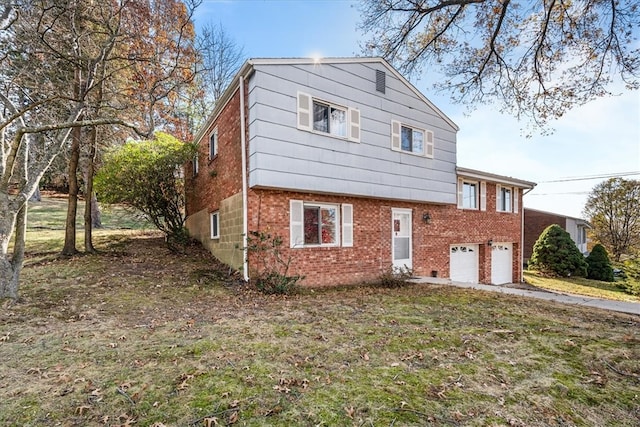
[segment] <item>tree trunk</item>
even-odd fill
[[[77,127],[72,130],[72,137],[71,154],[69,162],[68,177],[69,184],[68,205],[65,230],[65,239],[64,246],[62,250],[62,255],[70,256],[77,253],[76,244],[76,222],[79,187],[78,182],[77,172],[79,161],[80,148],[81,128]]]
[[[84,240],[85,252],[91,253],[96,252],[92,242],[92,232],[94,224],[94,219],[100,220],[98,214],[98,218],[94,218],[94,209],[99,212],[97,208],[97,201],[93,192],[94,164],[96,152],[97,134],[97,130],[95,127],[91,129],[90,142],[90,147],[89,160],[87,165],[87,169],[85,177],[85,201],[84,224],[85,235]]]
[[[39,189],[39,187],[37,187],[35,191],[29,200],[29,201],[33,201],[40,202],[41,200],[41,193]]]
[[[8,244],[11,233],[7,232],[12,229],[12,218],[9,216],[3,216],[0,221],[0,235],[2,235],[0,262],[0,299],[9,298],[15,300],[18,298],[18,294],[19,278],[21,271],[24,258],[25,245],[26,225],[27,203],[25,202],[24,206],[19,210],[15,219],[15,239],[13,251],[13,255],[10,259],[8,252]]]

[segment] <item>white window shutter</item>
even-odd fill
[[[303,206],[303,202],[299,200],[290,200],[290,248],[301,247],[304,245],[304,234],[303,223],[304,217]]]
[[[312,97],[308,94],[301,92],[297,92],[297,110],[298,128],[304,130],[311,130],[312,126],[312,118],[311,114],[312,106]]]
[[[486,182],[482,181],[480,184],[480,210],[482,211],[486,211]]]
[[[429,158],[434,158],[434,134],[432,131],[426,130],[425,133],[425,156]]]
[[[356,109],[349,109],[349,117],[350,127],[349,136],[349,140],[355,142],[360,142],[360,132],[361,126],[360,121],[361,117],[360,115],[360,111]]]
[[[457,207],[461,209],[462,207],[463,209],[463,179],[459,177],[457,184]]]
[[[353,247],[353,205],[349,204],[342,204],[342,247]]]
[[[391,124],[391,146],[392,150],[399,151],[401,150],[401,123],[397,121],[392,121]]]
[[[519,207],[519,190],[518,188],[514,188],[513,191],[513,211],[514,213],[518,213]]]
[[[502,198],[501,185],[497,184],[496,187],[496,211],[501,211]]]

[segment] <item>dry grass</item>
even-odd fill
[[[45,254],[24,269],[21,301],[13,306],[6,303],[0,312],[0,424],[12,426],[97,426],[332,425],[384,426],[415,425],[523,426],[610,425],[633,426],[640,424],[640,319],[636,317],[497,294],[431,285],[414,285],[396,289],[370,287],[317,290],[290,297],[266,297],[225,279],[227,273],[197,246],[180,255],[169,253],[158,234],[143,231],[105,236],[100,243],[101,254],[62,259]]]
[[[527,282],[537,287],[557,292],[587,296],[597,298],[631,302],[640,302],[640,296],[625,293],[622,289],[616,286],[615,282],[612,283],[582,278],[561,278],[546,277],[536,272],[530,271],[526,271],[524,275]]]

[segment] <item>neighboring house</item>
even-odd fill
[[[382,58],[342,58],[338,59],[253,59],[246,62],[214,109],[212,115],[196,137],[200,150],[192,166],[187,166],[187,225],[189,232],[222,261],[243,272],[248,280],[256,268],[255,255],[244,256],[245,237],[249,231],[262,231],[284,238],[284,257],[291,257],[290,274],[302,274],[306,285],[354,284],[374,280],[390,266],[411,268],[415,275],[449,278],[453,280],[499,284],[521,280],[522,252],[522,194],[536,184],[532,182],[456,167],[456,135],[458,127]]]
[[[562,215],[533,209],[524,208],[524,259],[527,263],[532,254],[534,245],[537,240],[544,229],[553,224],[557,224],[569,233],[579,250],[585,255],[588,253],[587,242],[587,231],[592,227],[589,223],[582,219]]]

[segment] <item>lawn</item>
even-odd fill
[[[213,426],[218,425],[463,426],[602,425],[636,426],[640,424],[640,317],[438,285],[412,285],[393,290],[370,286],[309,290],[299,295],[284,297],[265,296],[242,286],[197,245],[180,254],[170,253],[157,233],[146,230],[119,230],[114,226],[95,239],[100,253],[60,259],[49,243],[57,235],[31,240],[18,304],[5,303],[0,311],[0,425],[17,426]]]
[[[599,281],[582,278],[555,278],[543,276],[536,272],[530,271],[525,271],[524,276],[526,282],[540,288],[556,292],[579,295],[612,300],[632,302],[640,302],[640,296],[630,294],[625,292],[613,283]]]

